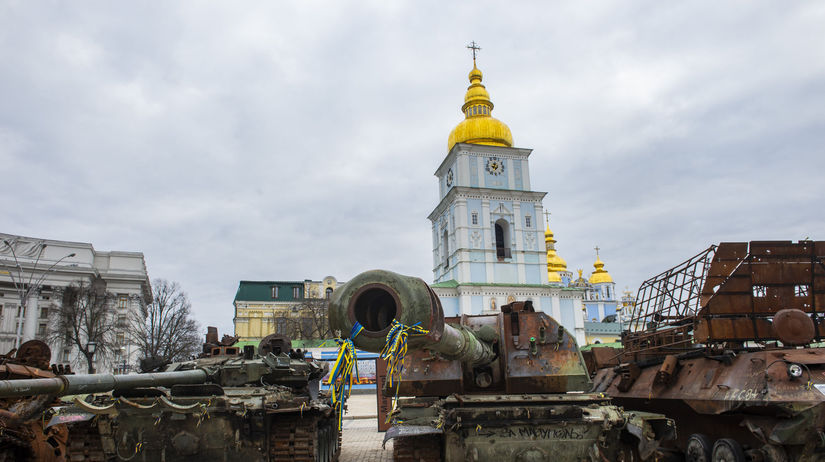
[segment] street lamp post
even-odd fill
[[[11,270],[7,272],[18,294],[22,310],[18,317],[17,321],[15,341],[15,348],[19,348],[21,343],[23,323],[19,316],[25,317],[28,310],[28,299],[39,291],[47,275],[53,271],[59,263],[68,258],[76,257],[76,253],[71,253],[60,258],[50,266],[36,279],[34,277],[39,263],[47,244],[41,243],[36,259],[32,267],[28,281],[24,281],[24,271],[15,251],[13,239],[6,239],[2,241],[10,251],[15,263],[14,267],[4,265]],[[14,269],[17,273],[15,279]],[[4,264],[1,260],[0,264]]]
[[[86,346],[86,350],[89,354],[88,359],[89,364],[88,365],[88,374],[95,374],[94,361],[94,357],[96,350],[97,345],[95,341],[89,341]]]

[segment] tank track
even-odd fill
[[[420,436],[412,436],[393,438],[393,460],[397,462],[415,461],[416,462],[442,462],[442,435],[422,435]]]
[[[270,460],[289,460],[299,462],[336,462],[340,454],[341,442],[341,436],[333,418],[324,418],[318,415],[312,416],[306,416],[295,415],[288,418],[284,415],[279,415],[272,423],[272,429],[270,433]]]

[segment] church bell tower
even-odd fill
[[[483,75],[476,65],[475,53],[478,49],[473,42],[473,67],[469,74],[469,83],[461,108],[464,118],[450,133],[447,146],[447,155],[435,173],[439,183],[439,203],[429,216],[432,226],[433,252],[433,271],[435,284],[448,282],[487,284],[547,284],[547,258],[541,221],[543,211],[542,200],[547,193],[531,191],[528,159],[532,150],[513,147],[513,139],[509,126],[492,116],[494,105],[486,88],[482,83]]]

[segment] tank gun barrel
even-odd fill
[[[491,342],[482,340],[471,330],[463,326],[453,326],[445,323],[443,311],[439,298],[422,279],[381,270],[372,270],[360,274],[334,292],[331,298],[329,308],[330,327],[334,330],[340,330],[343,336],[350,332],[356,321],[365,328],[353,341],[356,347],[370,352],[381,352],[394,320],[408,326],[416,324],[429,332],[424,335],[411,335],[408,339],[408,349],[423,348],[439,352],[446,358],[473,365],[483,365],[492,362],[496,357]]]
[[[190,384],[203,383],[208,380],[208,372],[202,369],[193,370],[125,375],[101,374],[69,375],[50,378],[14,380],[0,380],[0,397],[14,397],[53,394],[59,396],[76,394],[100,393],[141,387],[168,386],[179,384]]]

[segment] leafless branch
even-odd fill
[[[76,347],[85,360],[89,373],[94,372],[93,357],[100,359],[109,358],[119,348],[113,327],[116,320],[114,305],[115,295],[106,291],[104,280],[98,278],[90,283],[80,282],[62,289],[62,303],[55,307],[47,334],[50,343]],[[89,346],[94,343],[94,352]]]
[[[160,279],[154,279],[152,283],[154,299],[152,303],[143,307],[139,311],[131,313],[129,323],[131,342],[139,347],[141,359],[152,359],[162,361],[175,361],[185,359],[199,351],[202,343],[199,324],[191,317],[191,305],[186,295],[177,282]]]

